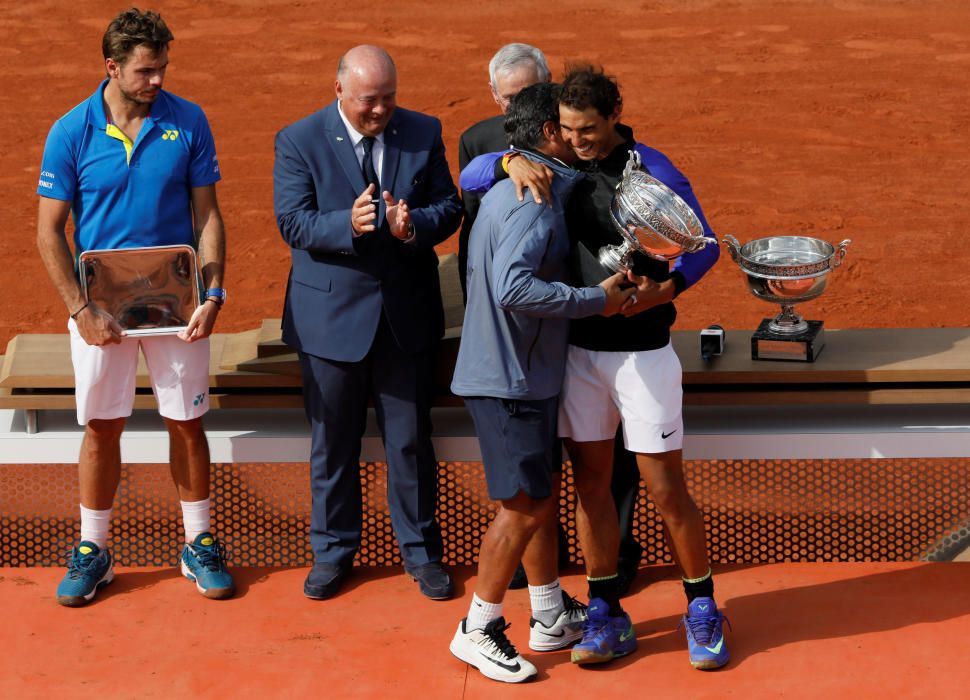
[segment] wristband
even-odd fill
[[[76,320],[79,314],[90,305],[90,301],[85,301],[85,303],[78,309],[74,312],[69,315],[72,320]]]
[[[512,151],[505,154],[504,155],[501,162],[502,164],[502,168],[507,175],[509,171],[509,164],[512,159],[521,155],[518,151]]]

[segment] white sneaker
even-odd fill
[[[526,681],[538,675],[536,667],[520,655],[505,635],[505,630],[509,627],[502,616],[490,622],[484,629],[466,631],[466,619],[462,620],[450,645],[450,652],[459,659],[476,668],[485,676],[494,680],[510,683],[516,683]]]
[[[542,652],[562,649],[576,642],[582,638],[584,624],[587,619],[587,607],[562,591],[564,608],[556,620],[550,627],[546,627],[542,622],[532,617],[530,623],[530,632],[529,649]]]

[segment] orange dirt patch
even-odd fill
[[[400,104],[440,116],[453,169],[459,132],[496,111],[487,89],[486,63],[498,45],[517,39],[545,49],[557,76],[568,59],[599,62],[619,78],[625,96],[625,117],[641,140],[664,151],[688,174],[715,230],[746,240],[767,235],[805,234],[830,240],[853,239],[844,267],[834,273],[824,297],[802,306],[807,317],[824,319],[829,328],[876,326],[961,326],[970,323],[970,306],[961,301],[970,279],[961,235],[970,223],[970,122],[965,109],[970,61],[970,13],[962,0],[818,0],[814,2],[681,0],[644,3],[521,2],[507,13],[490,3],[371,3],[364,12],[355,4],[236,0],[201,4],[176,0],[163,9],[176,37],[166,88],[202,104],[211,119],[225,180],[218,187],[229,235],[227,286],[232,294],[217,330],[238,331],[280,314],[288,266],[288,250],[277,233],[272,210],[273,135],[282,127],[330,101],[336,59],[350,45],[370,41],[388,47],[399,65]],[[102,3],[80,0],[55,11],[47,2],[4,3],[0,8],[0,254],[7,271],[0,279],[0,349],[16,333],[63,332],[67,313],[48,280],[35,248],[36,183],[44,140],[52,121],[91,93],[102,75],[99,41],[110,16]],[[682,329],[718,322],[729,328],[751,328],[775,310],[750,296],[739,269],[725,256],[701,285],[678,301]],[[455,236],[440,251],[456,250]]]

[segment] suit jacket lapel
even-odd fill
[[[325,110],[325,137],[329,146],[333,149],[337,156],[338,161],[343,169],[355,193],[360,194],[365,188],[364,177],[354,149],[352,141],[348,134],[338,111],[337,102],[333,101]]]

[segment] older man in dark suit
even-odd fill
[[[279,229],[292,250],[292,263],[283,316],[283,340],[299,351],[306,413],[312,428],[311,480],[312,506],[310,540],[315,560],[303,590],[313,600],[333,597],[350,570],[360,542],[362,519],[359,460],[368,400],[372,400],[384,441],[388,467],[388,500],[392,523],[407,572],[419,582],[421,592],[432,599],[446,599],[452,595],[452,582],[441,565],[441,537],[435,518],[437,464],[430,437],[430,410],[433,350],[443,333],[443,315],[434,246],[452,234],[460,222],[461,206],[445,158],[439,120],[396,106],[397,76],[392,58],[380,47],[363,45],[351,49],[340,59],[335,87],[337,99],[323,109],[287,127],[277,135],[274,174],[274,203]]]
[[[461,134],[458,147],[459,169],[463,170],[474,157],[491,152],[503,151],[509,146],[508,137],[504,129],[505,113],[512,98],[524,88],[537,83],[550,81],[551,75],[543,51],[533,46],[522,43],[511,43],[500,48],[489,62],[489,85],[493,99],[501,110],[501,114],[479,121]],[[462,198],[464,217],[459,238],[459,275],[463,296],[467,295],[466,282],[469,236],[480,205],[481,194],[463,191]]]

